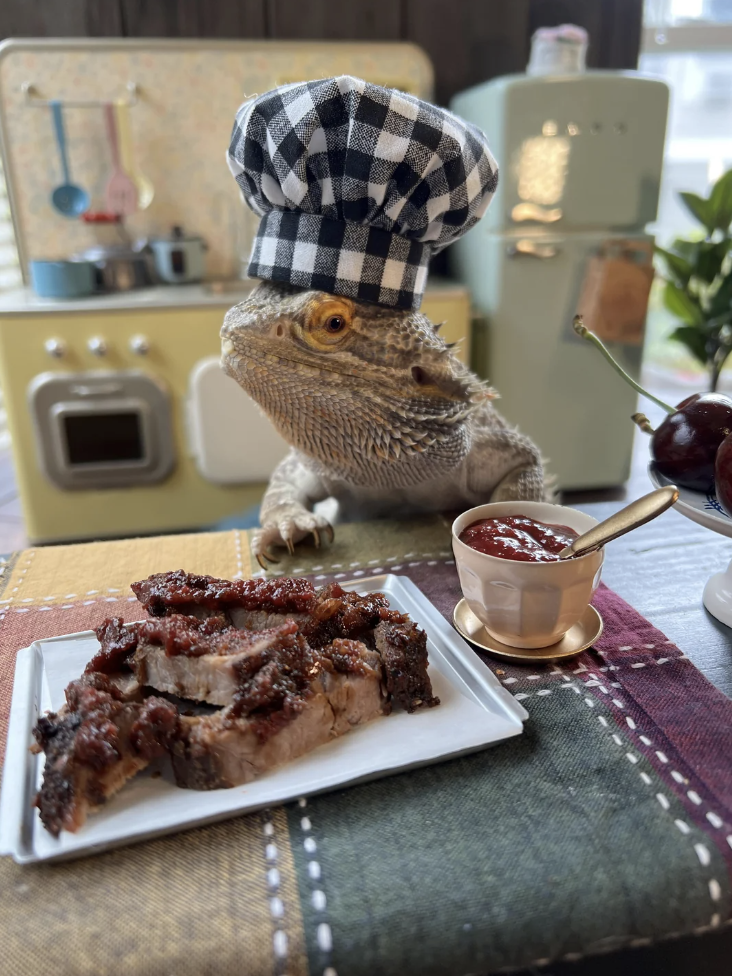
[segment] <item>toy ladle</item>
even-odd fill
[[[53,190],[51,197],[52,204],[59,214],[69,217],[78,217],[90,208],[90,195],[81,187],[71,182],[64,125],[61,105],[59,101],[53,100],[50,105],[53,119],[56,138],[62,166],[64,182]]]

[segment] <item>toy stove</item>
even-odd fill
[[[0,296],[0,379],[7,409],[17,479],[29,536],[33,543],[195,529],[240,513],[258,503],[273,469],[288,447],[240,387],[220,370],[220,328],[227,309],[245,297],[254,282],[239,282],[236,291],[217,292],[207,285],[171,286],[70,301],[42,300],[25,291]],[[470,305],[465,288],[432,282],[422,306],[433,321],[449,321],[441,332],[450,341],[468,338]]]

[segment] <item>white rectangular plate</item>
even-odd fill
[[[431,682],[442,705],[409,715],[401,710],[370,722],[245,786],[205,792],[178,789],[162,763],[154,777],[150,768],[136,777],[75,834],[64,832],[56,840],[44,829],[32,802],[42,778],[44,757],[30,754],[31,730],[41,713],[61,708],[67,683],[80,675],[99,645],[92,631],[37,641],[17,655],[11,716],[0,806],[0,854],[11,854],[18,863],[76,857],[267,807],[349,784],[373,779],[472,752],[521,733],[528,714],[408,577],[387,575],[344,584],[345,588],[363,593],[384,591],[392,607],[407,614],[427,632]]]

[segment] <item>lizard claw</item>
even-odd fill
[[[278,559],[265,550],[256,554],[256,558],[261,568],[268,571],[268,562],[274,564],[279,563],[279,559]]]
[[[311,531],[315,541],[315,548],[321,548],[321,539],[320,530],[323,529],[328,533],[328,538],[329,544],[332,544],[334,540],[334,529],[330,523],[323,519],[324,524],[312,528]]]
[[[323,544],[322,531],[327,530],[330,541],[333,541],[334,534],[331,525],[321,516],[299,507],[280,506],[277,510],[268,513],[260,529],[255,532],[252,543],[252,550],[262,568],[267,569],[267,562],[279,562],[268,552],[269,547],[285,546],[291,556],[295,556],[295,546],[308,535],[312,535],[317,549]]]

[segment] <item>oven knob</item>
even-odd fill
[[[146,336],[142,335],[136,335],[131,338],[129,343],[131,351],[136,354],[142,356],[147,355],[150,349],[150,343]]]
[[[55,358],[61,358],[66,355],[67,348],[66,344],[62,339],[56,338],[50,338],[45,341],[44,346],[46,352],[51,356]]]
[[[108,354],[108,346],[106,340],[98,335],[89,339],[87,345],[90,352],[96,356],[102,357]]]

